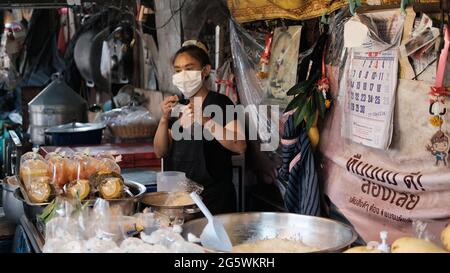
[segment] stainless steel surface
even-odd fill
[[[15,131],[11,130],[8,131],[8,132],[10,136],[16,147],[21,147],[22,145],[20,138],[18,137]]]
[[[20,218],[20,223],[22,226],[30,242],[35,253],[42,253],[43,248],[45,243],[45,241],[43,237],[34,224],[33,224],[25,215]]]
[[[177,219],[182,219],[182,221],[187,221],[195,219],[201,216],[199,209],[193,201],[192,204],[181,206],[169,206],[164,204],[168,197],[169,192],[155,192],[151,193],[144,193],[140,199],[140,209],[143,209],[145,207],[149,207],[152,211],[157,212],[169,218],[171,222]]]
[[[6,219],[10,221],[15,223],[19,223],[20,218],[24,215],[24,211],[23,204],[20,200],[17,200],[14,196],[14,192],[20,185],[12,185],[6,181],[11,178],[6,177],[2,182],[2,205],[5,215]]]
[[[244,212],[246,207],[245,198],[246,194],[245,189],[246,188],[245,181],[245,176],[246,178],[245,171],[245,154],[241,154],[243,155],[236,155],[232,156],[233,181],[233,183],[235,187],[237,207],[239,212]]]
[[[20,139],[14,130],[9,130],[8,133],[10,137],[5,141],[5,158],[3,168],[6,176],[12,176],[19,173],[19,163],[22,151],[22,144]]]
[[[135,196],[120,199],[108,200],[111,207],[120,207],[124,215],[133,215],[137,210],[137,203],[140,197],[144,194],[146,190],[145,186],[133,181],[125,181],[126,185],[133,194]],[[42,213],[43,209],[51,203],[32,203],[28,198],[25,191],[20,187],[14,191],[14,197],[19,200],[23,203],[24,211],[29,220],[36,224],[37,221],[37,216]],[[93,206],[96,200],[86,200],[82,203],[89,203],[89,206]]]
[[[30,131],[31,139],[34,144],[45,144],[44,130],[48,128],[66,123],[77,121],[80,122],[87,122],[87,102],[70,88],[62,79],[57,76],[55,76],[53,81],[31,101],[29,103]]]
[[[350,227],[344,224],[330,219],[289,213],[259,212],[251,212],[247,213],[237,213],[217,215],[214,218],[223,223],[233,245],[237,245],[249,240],[258,240],[278,238],[281,239],[291,239],[300,240],[307,245],[320,249],[320,252],[339,252],[347,248],[356,240],[357,236],[354,230]],[[183,227],[183,237],[187,239],[189,232],[199,237],[207,222],[207,218],[203,218],[186,222]]]
[[[87,123],[71,122],[73,123],[69,123],[49,128],[45,130],[45,133],[69,133],[84,132],[103,129],[107,126],[101,123]]]

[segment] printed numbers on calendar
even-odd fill
[[[361,94],[361,102],[365,102],[366,100],[367,95],[365,94]]]
[[[380,104],[380,98],[381,100],[380,96],[375,96],[375,104]]]

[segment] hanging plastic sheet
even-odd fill
[[[284,109],[292,98],[292,96],[287,96],[287,91],[296,84],[297,76],[297,70],[299,50],[300,41],[302,26],[291,26],[287,28],[282,27],[275,29],[272,44],[269,66],[269,78],[266,86],[267,94],[267,98],[265,101],[270,104],[277,104]]]
[[[249,115],[250,127],[250,140],[254,140],[256,134],[263,143],[261,150],[274,151],[278,146],[279,134],[278,130],[279,116],[279,109],[278,105],[269,107],[261,105],[267,97],[265,82],[261,81],[257,76],[257,68],[264,46],[264,35],[256,33],[251,34],[244,29],[232,20],[230,20],[230,34],[231,48],[239,95],[242,104],[246,106],[246,111]]]
[[[327,60],[326,63],[336,67],[342,67],[345,63],[345,55],[346,51],[344,47],[344,28],[345,24],[351,17],[351,15],[348,8],[343,8],[337,12],[330,18],[329,31],[329,45],[327,48],[327,52],[326,56]]]

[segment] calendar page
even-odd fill
[[[344,95],[340,99],[344,108],[344,112],[341,134],[348,139],[366,146],[379,149],[388,149],[391,141],[393,128],[393,118],[398,76],[399,48],[404,21],[404,16],[397,9],[392,11],[378,12],[353,16],[345,26],[345,35],[348,53],[340,94]]]
[[[395,93],[397,82],[398,60],[398,55],[397,50],[388,50],[380,52],[368,52],[352,50],[349,60],[350,64],[348,70],[345,99],[345,118],[344,135],[355,142],[374,148],[387,149],[391,141],[392,129],[392,122],[395,99]]]

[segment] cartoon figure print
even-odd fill
[[[445,166],[447,166],[447,160],[449,149],[449,138],[445,133],[440,130],[434,134],[431,139],[431,145],[428,144],[426,147],[427,149],[435,158],[436,159],[435,166],[439,166],[439,162],[442,161]]]

